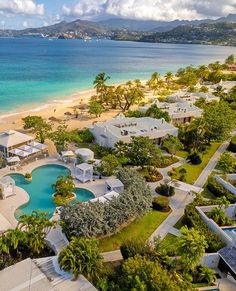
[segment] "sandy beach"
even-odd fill
[[[94,122],[99,121],[103,121],[113,117],[118,114],[121,110],[109,110],[109,112],[104,112],[100,118],[96,118],[85,113],[83,114],[79,114],[79,117],[69,116],[65,115],[66,112],[69,112],[73,114],[74,110],[73,107],[83,104],[88,104],[90,97],[94,95],[96,90],[91,89],[90,90],[79,92],[74,93],[73,95],[62,98],[55,100],[49,101],[48,103],[39,105],[24,106],[23,108],[18,110],[18,112],[3,113],[0,117],[0,132],[11,129],[18,130],[23,130],[23,125],[22,118],[23,118],[29,115],[36,115],[41,116],[45,119],[49,119],[51,117],[66,121],[69,130],[79,128],[81,129],[89,126]],[[57,123],[54,124],[57,126]]]

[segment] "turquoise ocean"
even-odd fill
[[[105,72],[112,77],[110,83],[117,83],[132,79],[147,79],[155,70],[162,74],[168,71],[175,71],[180,67],[191,65],[207,64],[218,60],[223,61],[229,54],[236,53],[236,48],[228,47],[179,44],[158,44],[127,42],[119,42],[108,40],[94,40],[85,42],[81,40],[54,40],[35,38],[0,38],[0,114],[4,114],[19,110],[25,106],[32,106],[39,105],[68,96],[78,91],[84,91],[93,87],[92,83],[96,75],[100,72]]]

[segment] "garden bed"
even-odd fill
[[[138,169],[137,172],[143,176],[145,178],[146,182],[157,182],[162,180],[163,178],[162,174],[155,168],[153,167],[143,167],[145,168]]]

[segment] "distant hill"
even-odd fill
[[[144,42],[170,43],[185,43],[204,44],[227,45],[236,46],[236,23],[230,22],[217,22],[215,23],[201,24],[197,26],[191,25],[182,25],[175,28],[171,30],[166,32],[144,33],[126,33],[118,32],[114,35],[114,39],[119,40],[130,40]]]
[[[0,30],[0,37],[21,37],[25,36],[30,37],[66,38],[76,38],[80,39],[95,38],[110,38],[116,40],[127,40],[151,42],[165,42],[188,43],[197,43],[216,44],[235,45],[236,33],[235,27],[236,23],[236,14],[230,14],[226,17],[223,17],[216,20],[208,20],[210,19],[188,21],[186,20],[177,20],[169,22],[161,21],[145,21],[115,18],[97,22],[80,20],[80,19],[70,22],[64,21],[53,25],[37,28],[32,28],[21,30]]]

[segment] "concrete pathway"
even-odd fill
[[[220,145],[218,149],[212,157],[211,159],[200,175],[196,181],[195,180],[194,186],[201,187],[203,187],[205,184],[208,178],[216,166],[218,160],[221,154],[225,152],[228,147],[229,143],[228,141]]]

